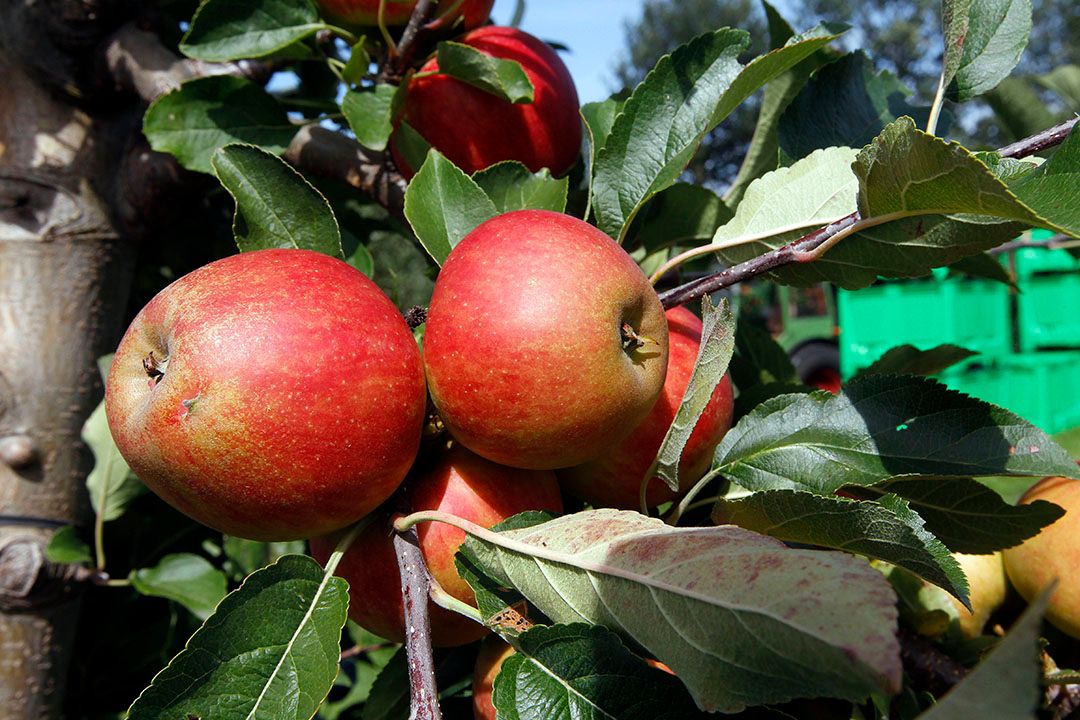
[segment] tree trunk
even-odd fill
[[[79,62],[75,55],[51,57],[60,41],[92,48],[103,3],[39,0],[35,2],[6,2],[0,20],[6,26],[0,38],[0,460],[0,716],[7,720],[60,718],[64,683],[79,607],[77,569],[48,562],[43,551],[56,527],[69,524],[87,527],[90,520],[84,482],[91,460],[80,439],[81,426],[102,395],[96,360],[116,346],[130,284],[134,252],[116,228],[118,172],[138,120],[133,107],[124,112],[80,109],[76,79],[64,75]],[[88,51],[78,72],[93,70]],[[64,33],[55,32],[61,22],[69,25]]]

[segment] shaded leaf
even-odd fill
[[[870,486],[844,488],[851,494],[868,499],[875,499],[887,494],[895,494],[905,498],[924,520],[928,529],[952,551],[971,554],[986,554],[1018,545],[1061,517],[1064,511],[1056,505],[1042,500],[1015,506],[1007,503],[995,492],[973,479],[965,477],[937,477],[901,476]]]
[[[275,562],[283,556],[290,554],[304,554],[306,550],[305,540],[287,541],[263,542],[225,535],[223,539],[222,547],[226,557],[234,564],[239,575],[246,576],[259,569]]]
[[[983,98],[991,107],[999,119],[1015,140],[1032,135],[1058,122],[1059,118],[1049,110],[1028,78],[1012,76],[1004,79],[998,86],[984,94]]]
[[[735,345],[734,352],[730,365],[732,380],[741,392],[747,390],[756,385],[775,383],[795,383],[799,381],[798,375],[786,350],[775,341],[770,333],[740,316],[735,333]]]
[[[947,388],[934,380],[912,376],[871,375],[850,381],[837,396],[825,392],[780,396],[764,403],[742,419],[721,441],[715,456],[713,470],[751,490],[800,489],[830,496],[845,485],[871,485],[901,474],[942,475],[1060,475],[1080,479],[1080,470],[1066,452],[1039,429],[1008,411]]]
[[[547,627],[536,627],[519,636],[517,651],[505,660],[493,686],[493,702],[499,717],[508,720],[569,720],[579,718],[617,718],[621,720],[686,720],[703,717],[682,685],[674,676],[648,665],[625,647],[619,637],[604,628],[580,623]]]
[[[935,375],[948,368],[969,358],[974,357],[977,353],[955,345],[943,344],[927,350],[921,350],[911,345],[904,344],[891,349],[869,366],[859,371],[856,376],[875,375],[908,374],[928,376]]]
[[[515,587],[553,621],[601,624],[631,639],[678,674],[703,710],[732,712],[744,707],[806,696],[860,699],[876,688],[894,692],[899,686],[900,666],[895,635],[895,599],[884,577],[857,558],[844,553],[790,549],[775,540],[735,527],[674,528],[636,513],[597,509],[563,517],[523,530],[495,533],[450,515],[425,514],[467,530],[469,544],[485,571],[499,582]]]
[[[912,91],[889,71],[875,71],[871,62],[863,52],[858,50],[824,66],[809,80],[780,117],[778,131],[780,148],[791,158],[801,158],[818,149],[839,146],[859,148],[873,141],[885,126],[903,115],[913,117],[918,125],[925,126],[930,108],[915,108],[906,102]]]
[[[700,36],[661,59],[628,99],[613,124],[611,133],[596,157],[594,172],[594,197],[597,225],[620,242],[637,212],[654,195],[675,182],[707,133],[756,90],[834,39],[835,35],[794,38],[788,45],[760,57],[744,67],[736,59],[748,44],[748,35],[741,31],[723,29]]]
[[[45,551],[46,558],[51,562],[59,564],[87,564],[93,562],[93,556],[89,545],[80,538],[76,529],[69,525],[58,528],[50,539]]]
[[[1073,112],[1080,112],[1080,65],[1071,64],[1059,66],[1050,72],[1035,78],[1038,83],[1056,93],[1065,102],[1067,109]]]
[[[271,248],[286,248],[314,250],[340,259],[344,259],[338,225],[328,201],[296,171],[282,160],[260,148],[248,145],[229,145],[215,152],[212,161],[214,172],[236,203],[233,229],[237,246],[242,252]]]
[[[1080,133],[1075,126],[1066,139],[1046,162],[1029,172],[1018,175],[1009,184],[1010,189],[1025,203],[1050,221],[1042,226],[1050,227],[1051,222],[1056,230],[1075,238],[1080,237]]]
[[[227,595],[215,612],[189,640],[186,647],[159,673],[129,709],[129,720],[173,720],[191,715],[198,717],[245,717],[251,720],[310,720],[331,687],[338,670],[339,644],[348,604],[346,582],[326,573],[309,557],[290,555],[251,575],[239,589]]]
[[[555,179],[545,167],[535,174],[522,164],[514,160],[498,163],[476,173],[472,177],[493,202],[498,213],[504,213],[522,209],[542,209],[560,213],[565,210],[569,184],[568,178]]]
[[[200,619],[204,620],[212,614],[214,609],[226,594],[227,582],[224,574],[201,556],[185,553],[166,555],[155,567],[133,570],[128,576],[133,588],[141,594],[166,598],[180,603]]]
[[[999,260],[989,253],[983,252],[962,259],[949,265],[950,275],[964,275],[972,278],[985,279],[1004,284],[1012,288],[1017,289],[1015,277]]]
[[[385,150],[393,129],[391,120],[397,87],[386,84],[378,84],[373,88],[362,91],[348,90],[342,100],[341,109],[358,142],[365,147],[378,151]]]
[[[1040,631],[1050,592],[1045,590],[1027,609],[1001,641],[973,671],[929,710],[920,716],[920,720],[951,720],[955,718],[993,718],[997,720],[1034,720],[1041,698],[1040,684],[1042,673]]]
[[[407,658],[405,648],[401,647],[382,668],[374,680],[368,699],[361,716],[363,720],[404,720],[409,717],[410,690]]]
[[[444,41],[437,45],[437,60],[439,72],[455,78],[511,103],[532,103],[534,96],[534,87],[521,65],[517,61],[493,57],[471,46],[456,42]]]
[[[991,89],[1007,76],[1017,64],[1027,44],[1032,25],[1032,9],[1030,0],[970,0],[953,3],[953,14],[950,25],[956,26],[956,30],[946,30],[946,76],[950,97],[960,101],[968,100]],[[961,43],[962,49],[957,59],[957,46]]]
[[[154,150],[173,154],[186,169],[207,173],[212,173],[211,158],[215,150],[232,143],[250,143],[278,155],[284,151],[296,132],[296,128],[289,120],[283,107],[260,87],[246,80],[228,76],[213,76],[189,81],[152,103],[144,116],[143,131]]]
[[[187,32],[180,43],[180,50],[189,57],[199,60],[217,62],[264,57],[284,49],[312,35],[326,26],[319,19],[318,12],[311,0],[204,0],[198,9]]]
[[[682,453],[698,421],[727,370],[734,348],[735,320],[727,300],[723,299],[718,307],[713,306],[707,295],[702,298],[702,311],[703,325],[698,353],[689,382],[670,426],[658,451],[657,457],[643,478],[660,477],[672,491],[677,492],[680,486],[678,469]]]
[[[90,415],[83,427],[81,438],[94,454],[94,467],[85,480],[94,512],[103,515],[104,522],[114,520],[122,515],[133,500],[146,492],[146,487],[132,472],[116,446],[108,426],[103,400]]]
[[[655,196],[638,216],[630,235],[635,245],[640,244],[650,253],[672,246],[686,245],[691,246],[702,244],[711,240],[717,228],[732,218],[732,213],[717,194],[705,187],[688,183],[676,183]]]
[[[477,183],[436,150],[431,150],[422,166],[408,186],[405,197],[404,213],[421,244],[440,266],[454,246],[478,225],[498,214],[494,203]]]
[[[790,490],[776,490],[756,493],[734,500],[720,499],[711,516],[716,524],[733,524],[789,542],[832,548],[885,561],[903,568],[944,589],[967,604],[969,587],[962,570],[947,548],[925,528],[922,518],[902,499],[894,495],[880,495],[877,502],[863,502]]]

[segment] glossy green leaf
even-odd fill
[[[690,379],[671,425],[668,429],[654,462],[644,478],[660,477],[671,490],[677,492],[680,486],[678,470],[683,451],[698,421],[727,370],[734,349],[735,320],[727,300],[722,300],[719,306],[713,306],[708,296],[703,296],[702,301],[703,325],[699,350]]]
[[[76,529],[69,525],[58,528],[51,538],[45,550],[46,558],[51,562],[61,564],[90,564],[94,559],[89,545],[80,538]]]
[[[536,173],[532,173],[521,163],[514,161],[506,161],[491,166],[474,174],[472,178],[484,191],[493,202],[499,214],[522,209],[542,209],[560,213],[565,210],[568,192],[569,182],[567,178],[554,179],[546,168]]]
[[[929,710],[920,716],[919,720],[952,720],[958,718],[984,718],[996,720],[1035,720],[1041,700],[1041,683],[1042,671],[1040,629],[1051,592],[1044,591],[1014,624],[1008,633],[979,665]]]
[[[794,39],[790,44],[760,57],[744,67],[737,58],[749,43],[746,32],[724,29],[700,36],[661,59],[627,101],[615,119],[608,139],[596,156],[594,171],[594,201],[598,227],[621,242],[635,215],[650,198],[675,182],[707,133],[756,90],[831,41],[836,35],[815,36],[808,39]]]
[[[128,576],[133,588],[141,594],[166,598],[182,604],[197,617],[204,620],[212,614],[214,609],[226,594],[227,582],[224,574],[201,556],[187,553],[166,555],[155,567],[133,570]]]
[[[280,159],[260,148],[248,145],[229,145],[215,152],[212,161],[214,172],[236,203],[233,229],[237,245],[242,252],[270,248],[293,248],[317,251],[341,259],[343,255],[338,224],[328,201],[295,170]]]
[[[745,707],[807,696],[861,699],[876,688],[891,692],[899,688],[901,668],[895,634],[895,599],[884,577],[854,556],[844,553],[790,549],[780,542],[733,526],[680,528],[627,511],[593,510],[562,517],[527,529],[496,533],[451,516],[440,517],[469,532],[468,543],[485,571],[499,582],[517,589],[554,622],[588,622],[612,629],[673,669],[703,710],[733,712]]]
[[[955,1],[947,5],[946,40],[945,69],[946,84],[953,99],[964,101],[986,92],[995,86],[1015,68],[1027,44],[1032,25],[1032,6],[1030,0],[966,0],[962,2]]]
[[[944,344],[925,350],[921,350],[911,345],[904,344],[891,349],[869,366],[859,371],[858,376],[872,375],[907,374],[928,376],[935,375],[952,366],[978,354],[955,345]]]
[[[150,105],[144,117],[143,131],[154,150],[173,154],[186,169],[207,173],[212,173],[211,157],[216,150],[230,143],[246,143],[256,145],[277,155],[284,151],[296,132],[296,128],[289,120],[283,107],[259,86],[241,78],[226,76],[212,76],[186,82],[178,89],[163,96]]]
[[[902,116],[912,116],[920,127],[925,125],[930,109],[913,107],[906,101],[912,92],[894,75],[886,71],[877,72],[865,54],[861,51],[848,54],[822,67],[805,85],[784,111],[778,125],[779,146],[790,158],[801,158],[818,149],[839,146],[859,148],[873,141],[885,126]]]
[[[970,477],[939,477],[899,476],[871,486],[845,488],[848,493],[867,499],[875,499],[889,493],[904,497],[924,520],[928,529],[952,551],[970,554],[986,554],[1015,546],[1034,536],[1061,517],[1064,511],[1056,505],[1042,500],[1020,505],[1008,504],[996,493]]]
[[[437,44],[437,61],[440,73],[448,75],[511,103],[532,103],[534,96],[534,87],[519,62],[513,60],[497,58],[480,51],[476,48],[461,43],[447,41]]]
[[[927,530],[922,519],[904,500],[894,495],[881,495],[876,502],[863,502],[790,490],[776,490],[756,493],[734,500],[721,499],[714,508],[712,518],[718,524],[733,524],[789,542],[837,549],[885,561],[905,569],[942,588],[967,604],[969,588],[964,573],[945,545]]]
[[[216,62],[265,57],[282,50],[312,35],[327,25],[321,22],[315,5],[309,0],[203,0],[180,44],[180,50],[187,56],[198,60]]]
[[[1066,452],[1039,429],[1008,411],[952,390],[934,380],[913,376],[869,375],[848,382],[838,396],[824,392],[779,396],[760,405],[730,430],[716,450],[713,470],[751,490],[801,489],[829,496],[845,485],[871,485],[902,474],[950,476],[963,475],[1062,475],[1080,479],[1080,470]]]
[[[393,128],[391,123],[394,101],[398,88],[387,84],[380,84],[372,88],[361,91],[351,90],[347,91],[342,101],[341,109],[358,142],[365,147],[378,151],[385,150]]]
[[[346,619],[348,600],[346,582],[325,573],[312,559],[292,554],[251,575],[240,588],[224,598],[213,614],[188,641],[187,647],[158,674],[129,710],[129,720],[174,720],[191,716],[206,718],[246,718],[250,720],[310,720],[331,687],[338,670],[341,631]]]
[[[597,155],[607,141],[616,117],[621,110],[625,102],[625,93],[618,93],[605,100],[587,103],[581,107],[580,112],[588,139],[589,151],[585,156],[587,175],[589,179],[593,177]],[[591,209],[592,198],[595,182],[589,182],[589,204]]]
[[[82,439],[94,454],[94,467],[85,480],[94,512],[103,515],[104,522],[114,520],[122,515],[133,500],[146,492],[146,487],[132,472],[116,446],[108,426],[103,400],[90,415],[83,427]]]
[[[519,636],[517,651],[505,660],[493,688],[493,702],[499,717],[505,720],[576,720],[580,718],[617,718],[621,720],[690,720],[704,717],[679,681],[670,674],[650,666],[627,649],[617,635],[601,627],[578,623],[546,627],[538,626]]]
[[[477,226],[499,213],[496,206],[480,186],[439,152],[432,150],[406,190],[404,213],[419,241],[435,261],[441,266],[455,245]]]

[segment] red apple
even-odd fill
[[[490,527],[513,515],[528,510],[562,511],[561,495],[553,472],[511,469],[488,461],[459,446],[454,446],[438,458],[433,466],[409,477],[403,491],[413,511],[438,510],[464,518],[484,527]],[[389,512],[382,514],[362,531],[343,557],[336,573],[350,583],[350,617],[361,626],[386,639],[401,642],[405,636],[399,573],[393,548]],[[455,570],[454,556],[466,536],[463,531],[441,523],[422,523],[417,528],[421,551],[434,579],[451,595],[469,604],[475,604],[474,592]],[[484,627],[457,614],[430,604],[433,643],[438,646],[453,646],[475,641],[488,632]],[[335,547],[337,536],[311,540],[311,552],[323,564]]]
[[[516,467],[546,469],[573,466],[592,459],[627,435],[650,411],[663,386],[668,354],[668,328],[659,299],[641,270],[624,250],[598,229],[574,217],[546,211],[524,210],[500,215],[478,226],[452,250],[437,278],[426,324],[424,355],[431,397],[448,429],[463,445],[495,462]]]
[[[320,7],[329,18],[349,25],[360,26],[375,26],[378,22],[379,0],[317,0]],[[466,29],[478,27],[486,22],[495,0],[440,0],[435,16],[442,23],[454,22],[458,17],[462,18]],[[386,0],[383,20],[389,26],[398,26],[407,24],[418,0]]]
[[[1080,482],[1062,477],[1046,477],[1035,484],[1024,494],[1020,501],[1023,505],[1039,499],[1049,501],[1065,509],[1065,515],[1019,546],[1006,549],[1003,554],[1005,568],[1008,578],[1020,594],[1030,602],[1056,578],[1058,584],[1051,597],[1045,619],[1063,632],[1075,638],[1080,638],[1080,578],[1076,575],[1080,561]]]
[[[138,314],[118,347],[107,382],[106,409],[109,425],[120,452],[140,479],[170,504],[200,522],[228,534],[260,540],[296,539],[326,533],[354,522],[378,506],[398,487],[416,456],[425,415],[425,382],[418,348],[398,309],[370,280],[344,262],[316,252],[276,249],[239,254],[204,266],[167,286]]]
[[[674,418],[690,380],[701,340],[702,324],[700,319],[683,306],[666,311],[669,333],[669,361],[663,391],[647,417],[624,439],[592,461],[557,472],[565,491],[597,507],[638,509],[640,484],[653,461]],[[733,409],[732,389],[729,376],[725,375],[718,385],[688,441],[680,461],[679,474],[681,489],[685,491],[708,471],[716,447],[731,425]],[[653,477],[646,492],[650,508],[677,497],[659,478]]]
[[[476,662],[472,685],[474,720],[496,720],[496,710],[493,703],[493,684],[501,669],[504,661],[515,652],[513,648],[497,636],[492,636],[485,639],[481,646]]]
[[[541,40],[514,28],[487,26],[468,33],[458,40],[492,57],[518,61],[534,86],[534,102],[515,104],[447,75],[439,74],[436,58],[430,59],[408,86],[402,111],[397,121],[404,120],[434,147],[467,173],[472,173],[502,161],[517,160],[534,172],[546,167],[557,175],[567,172],[574,164],[579,154],[582,137],[578,98],[569,72],[555,51]],[[395,161],[408,178],[414,172],[391,138],[391,147]]]

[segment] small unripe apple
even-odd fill
[[[702,321],[685,307],[675,307],[666,312],[669,334],[669,358],[666,378],[662,392],[648,415],[627,437],[592,461],[557,471],[560,482],[567,492],[595,506],[628,509],[638,509],[640,484],[653,461],[674,419],[690,380],[701,340]],[[706,408],[690,436],[680,460],[679,475],[681,490],[685,491],[708,471],[716,447],[732,424],[733,400],[730,378],[726,373],[715,389]],[[659,478],[653,477],[647,489],[647,502],[650,508],[677,497]]]
[[[500,215],[478,226],[453,249],[437,277],[426,324],[424,355],[431,397],[452,436],[474,452],[504,465],[536,469],[566,468],[592,459],[627,435],[650,411],[664,384],[668,352],[668,331],[661,303],[644,274],[624,250],[598,229],[571,216],[547,211],[523,210]]]
[[[474,719],[479,720],[496,720],[496,710],[493,703],[493,684],[501,669],[504,661],[515,652],[513,648],[497,636],[492,635],[484,640],[477,658],[472,685]]]
[[[1007,589],[1004,565],[1001,552],[986,555],[952,554],[966,575],[969,585],[969,597],[972,607],[971,612],[955,598],[949,595],[949,599],[958,613],[958,625],[961,632],[965,637],[972,638],[981,635],[988,619],[1005,601]]]
[[[512,103],[448,75],[440,74],[437,60],[433,56],[409,83],[399,121],[404,120],[430,144],[463,170],[470,174],[502,161],[517,160],[535,172],[547,167],[555,176],[565,173],[575,164],[580,151],[582,132],[577,93],[569,71],[553,49],[541,40],[514,28],[489,26],[471,31],[457,40],[495,58],[518,61],[534,87],[532,103]],[[406,177],[411,177],[415,170],[398,150],[395,135],[390,142],[395,161]]]
[[[318,0],[318,4],[325,15],[331,19],[353,26],[377,26],[380,0]],[[465,29],[475,28],[486,23],[495,0],[440,0],[437,5],[434,17],[441,23],[451,23],[462,17]],[[408,22],[418,0],[385,0],[384,21],[388,26],[401,26]]]
[[[418,348],[398,309],[367,277],[342,261],[311,251],[274,249],[238,254],[202,267],[167,286],[140,311],[119,345],[108,377],[105,404],[109,425],[121,454],[143,482],[174,507],[202,523],[228,534],[260,540],[298,539],[326,533],[358,520],[383,502],[399,486],[417,454],[426,407],[425,382]]]
[[[437,510],[458,516],[485,527],[490,527],[515,514],[529,510],[563,511],[561,496],[553,473],[546,471],[528,471],[501,466],[486,460],[459,446],[454,446],[441,455],[430,468],[417,472],[406,481],[403,493],[412,511]],[[393,548],[389,513],[380,511],[380,516],[363,530],[344,555],[336,573],[350,584],[350,616],[357,624],[386,639],[401,642],[404,638],[404,621],[399,572]],[[421,551],[432,576],[447,592],[465,603],[474,604],[476,599],[471,589],[458,573],[453,558],[466,536],[463,531],[443,523],[431,522],[418,525],[417,532]],[[439,647],[459,645],[474,641],[486,634],[486,628],[462,616],[429,603],[433,643]],[[337,536],[312,539],[311,550],[314,557],[324,563],[334,549]]]
[[[1022,497],[1020,502],[1025,504],[1042,499],[1065,508],[1065,515],[1022,544],[1004,551],[1004,563],[1009,580],[1024,599],[1030,602],[1055,579],[1059,581],[1047,608],[1046,619],[1056,627],[1072,637],[1080,638],[1080,578],[1077,574],[1080,561],[1080,482],[1062,477],[1047,477],[1034,484]]]

